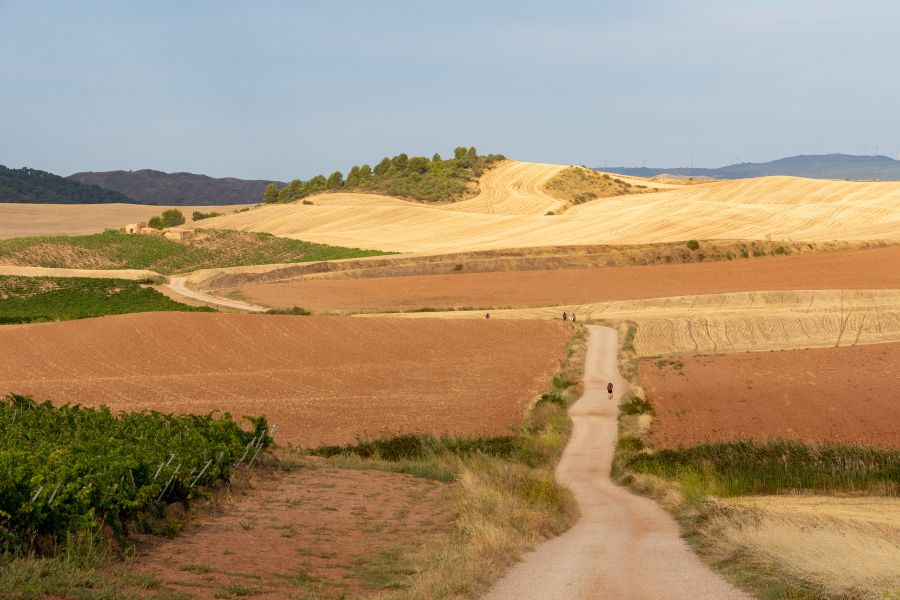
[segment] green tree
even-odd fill
[[[335,171],[327,178],[326,183],[326,189],[335,189],[343,185],[343,174],[339,171]]]
[[[399,171],[406,171],[409,158],[408,160],[408,154],[402,153],[394,157],[391,162],[395,169]]]
[[[442,160],[441,156],[439,153],[435,153],[432,157],[431,161],[434,163],[440,163]]]
[[[275,183],[271,183],[265,188],[264,195],[264,202],[269,203],[276,203],[279,199],[279,192],[277,187]]]
[[[317,175],[309,180],[304,186],[304,195],[308,195],[314,193],[324,190],[326,187],[327,179],[322,175]]]
[[[476,148],[474,146],[469,148],[466,152],[466,157],[470,163],[470,164],[474,164],[478,157]]]
[[[155,216],[150,218],[148,222],[148,226],[152,228],[162,230],[165,226],[162,219],[160,216]]]
[[[372,175],[372,171],[371,167],[367,164],[362,164],[359,169],[359,175],[361,180],[364,181],[370,179]]]
[[[161,216],[164,227],[174,227],[185,223],[185,218],[179,209],[170,209],[163,212]]]
[[[381,176],[385,175],[392,165],[391,159],[384,157],[378,164],[374,169],[374,174],[377,176]]]
[[[409,159],[407,165],[407,169],[412,172],[423,174],[427,171],[428,167],[428,159],[425,157],[413,157]]]
[[[346,180],[346,184],[349,188],[358,185],[359,185],[361,179],[360,176],[360,168],[357,166],[353,166],[348,173]]]
[[[463,147],[456,147],[454,150],[454,158],[457,160],[464,160],[466,157],[467,149]]]
[[[283,202],[287,202],[295,200],[299,198],[303,195],[303,182],[299,179],[293,179],[290,183],[283,188],[279,194],[279,200]]]

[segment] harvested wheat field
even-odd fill
[[[880,248],[690,264],[475,273],[346,279],[303,279],[247,284],[219,290],[218,295],[234,294],[256,304],[278,307],[300,306],[316,311],[389,311],[419,309],[425,307],[441,309],[553,306],[565,304],[578,305],[597,302],[732,292],[841,289],[848,290],[881,289],[900,289],[900,245]]]
[[[636,244],[698,239],[764,239],[808,241],[900,239],[900,182],[847,182],[784,177],[771,177],[680,186],[675,189],[593,200],[551,216],[544,213],[563,209],[567,204],[550,196],[538,185],[556,173],[548,165],[509,162],[482,176],[482,195],[467,202],[439,205],[410,202],[391,197],[363,194],[327,194],[311,197],[312,205],[297,203],[264,206],[248,212],[206,220],[203,227],[264,232],[321,243],[404,252],[448,252],[481,249],[591,244]]]
[[[740,439],[763,440],[781,438],[805,442],[837,442],[900,448],[900,382],[896,370],[900,360],[900,343],[853,347],[688,357],[683,356],[673,360],[641,360],[639,367],[640,380],[656,412],[651,437],[654,446],[664,448]]]
[[[217,410],[239,415],[266,414],[277,429],[277,441],[302,446],[353,442],[357,437],[402,432],[427,432],[472,435],[504,434],[520,423],[530,402],[544,392],[562,357],[570,332],[558,322],[418,321],[228,314],[147,313],[65,322],[0,327],[0,390],[34,395],[35,399],[108,406],[114,410],[152,409],[166,412],[201,413]]]
[[[717,558],[729,558],[739,554],[751,562],[789,575],[792,579],[810,582],[814,589],[826,590],[830,597],[857,598],[896,598],[900,586],[900,499],[884,497],[851,497],[791,496],[776,496],[729,499],[721,502],[723,510],[717,510],[702,527],[706,552]]]
[[[192,522],[175,539],[158,542],[132,561],[131,572],[153,579],[164,591],[189,593],[192,598],[216,598],[248,595],[254,598],[285,598],[354,597],[405,584],[404,554],[420,549],[447,526],[453,516],[445,484],[404,474],[334,468],[313,463],[301,469],[256,481],[252,489],[211,510],[204,519]]]
[[[493,320],[539,319],[560,320],[563,312],[574,313],[580,321],[632,321],[639,326],[633,343],[639,356],[685,353],[715,353],[859,345],[900,340],[900,290],[864,290],[852,291],[830,290],[769,291],[658,298],[578,305],[570,304],[547,307],[490,311]],[[483,310],[395,313],[394,318],[483,319]]]
[[[167,209],[174,208],[179,210],[189,219],[193,211],[230,213],[250,205],[198,206],[169,206],[126,204],[54,204],[0,203],[0,238],[26,237],[52,235],[81,235],[101,232],[108,228],[120,228],[129,223],[145,221]]]

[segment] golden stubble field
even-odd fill
[[[404,252],[445,252],[482,249],[588,244],[641,244],[696,239],[737,239],[814,241],[900,239],[900,182],[851,182],[782,177],[770,177],[680,186],[658,192],[597,199],[571,208],[558,215],[545,214],[565,207],[565,203],[547,194],[541,186],[563,167],[510,161],[482,177],[479,197],[455,204],[426,204],[370,194],[326,194],[310,198],[314,205],[296,203],[265,206],[243,213],[204,221],[203,227],[257,231],[322,243]]]
[[[145,221],[167,209],[174,208],[180,210],[190,222],[192,211],[228,213],[252,205],[200,206],[167,206],[128,204],[47,204],[0,203],[0,239],[18,237],[61,235],[81,235],[101,232],[108,228],[120,228],[131,222]]]

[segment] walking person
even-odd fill
[[[486,312],[485,318],[486,320],[490,320],[491,316],[489,312],[487,314]]]
[[[563,312],[562,318],[564,322],[568,320],[568,316],[567,312]]]
[[[610,401],[611,400],[613,399],[613,383],[609,382],[607,386],[608,397]]]

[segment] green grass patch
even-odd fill
[[[629,459],[626,467],[637,473],[654,475],[679,482],[684,495],[698,498],[705,495],[730,496],[780,493],[799,490],[818,493],[852,493],[867,492],[896,496],[900,491],[900,450],[834,444],[810,445],[789,441],[754,442],[739,441],[727,443],[707,444],[675,450],[659,450],[651,454],[636,454]]]
[[[75,319],[117,314],[154,311],[185,311],[216,312],[209,307],[194,307],[179,303],[151,288],[142,286],[140,282],[128,280],[108,279],[36,277],[0,276],[0,324],[35,322]]]
[[[22,266],[57,268],[120,269],[147,269],[163,274],[172,274],[202,269],[277,263],[312,262],[389,254],[381,251],[341,247],[277,237],[269,234],[223,230],[202,230],[193,238],[185,242],[178,242],[151,235],[128,235],[113,230],[98,234],[78,236],[55,236],[16,238],[0,241],[0,262]]]

